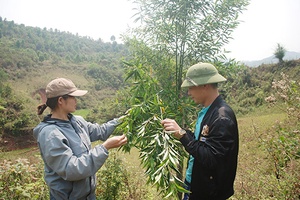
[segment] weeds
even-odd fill
[[[49,199],[48,194],[48,190],[46,185],[43,180],[42,170],[43,168],[41,162],[36,164],[30,164],[28,160],[20,158],[14,162],[9,161],[5,160],[0,165],[0,199],[38,199],[40,200],[45,199]]]
[[[244,138],[242,145],[243,153],[240,157],[240,171],[237,177],[237,189],[236,194],[233,199],[294,199],[300,199],[300,150],[299,146],[300,140],[300,128],[299,124],[300,108],[300,85],[295,81],[290,80],[286,75],[282,74],[282,80],[272,82],[273,94],[265,99],[270,105],[270,110],[276,106],[286,113],[287,118],[283,120],[275,119],[272,126],[265,127],[261,121],[258,126],[252,120],[252,129],[249,138]],[[261,120],[265,122],[268,120]],[[251,164],[247,162],[252,162]]]

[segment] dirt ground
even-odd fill
[[[26,135],[19,136],[17,137],[5,135],[0,138],[0,151],[5,152],[14,150],[27,148],[35,146],[37,146],[36,142],[32,134],[24,134]]]

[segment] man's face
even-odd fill
[[[192,86],[188,88],[188,94],[193,100],[196,104],[199,104],[204,105],[204,104],[206,97],[206,85],[202,85],[200,86]]]

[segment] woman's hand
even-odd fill
[[[108,150],[110,149],[119,147],[127,143],[127,138],[124,134],[120,136],[114,136],[110,138],[107,139],[102,145]]]

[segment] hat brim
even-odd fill
[[[77,97],[78,96],[83,96],[84,95],[89,91],[85,90],[75,90],[75,91],[68,94],[68,95]]]
[[[217,74],[213,76],[208,78],[204,77],[196,78],[191,78],[197,85],[197,86],[201,85],[217,83],[222,82],[224,82],[228,80],[222,76],[223,75]],[[194,84],[190,81],[186,79],[182,82],[181,88],[187,88],[193,86],[195,86],[195,84]]]

